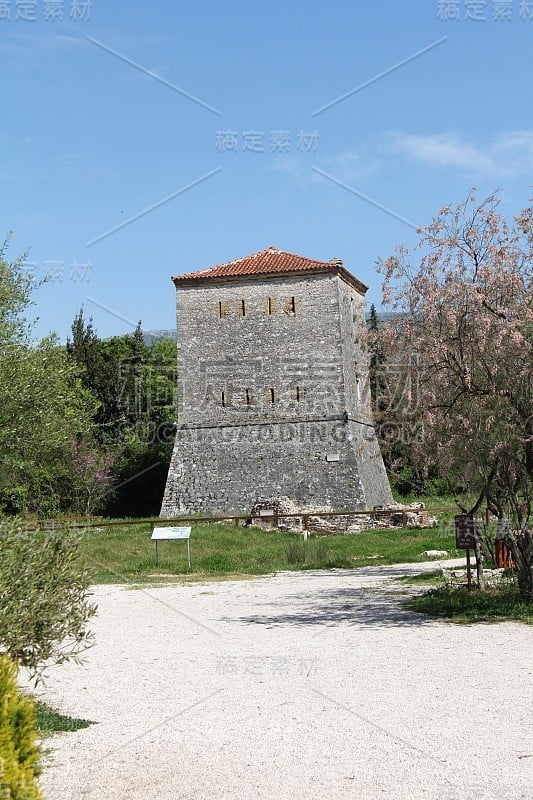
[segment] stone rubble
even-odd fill
[[[304,529],[303,515],[309,516],[309,529],[313,532],[318,532],[324,535],[340,532],[355,533],[370,529],[388,529],[402,526],[405,518],[406,527],[424,528],[437,526],[438,522],[435,517],[430,517],[423,502],[416,502],[409,504],[391,503],[374,509],[383,513],[375,517],[370,514],[357,514],[321,516],[324,512],[332,512],[328,507],[313,507],[299,508],[289,497],[275,497],[261,500],[255,503],[251,510],[251,515],[244,525],[259,527],[265,530],[274,529],[302,533]]]
[[[483,569],[483,575],[486,586],[496,586],[506,580],[512,580],[508,570],[500,567],[495,569]],[[441,573],[446,583],[452,586],[460,584],[467,584],[467,569],[448,569],[441,566]],[[472,584],[476,586],[476,568],[474,559],[471,569],[471,576]]]

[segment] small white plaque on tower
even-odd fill
[[[326,457],[326,461],[331,462],[336,462],[340,461],[340,454],[327,454]]]

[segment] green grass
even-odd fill
[[[507,584],[501,587],[488,589],[481,591],[474,589],[469,593],[465,587],[458,587],[440,586],[430,590],[426,593],[407,600],[404,604],[408,609],[451,621],[459,623],[517,621],[533,625],[533,605],[521,599],[515,586]]]
[[[36,701],[35,705],[38,731],[42,735],[47,735],[56,732],[67,732],[76,731],[88,727],[94,723],[88,720],[73,718],[60,713],[41,701]]]
[[[220,576],[261,575],[278,571],[325,568],[351,568],[360,566],[425,561],[419,554],[428,549],[445,549],[452,558],[463,554],[456,551],[454,535],[449,525],[428,529],[373,530],[354,534],[337,534],[321,538],[313,536],[307,544],[297,534],[243,527],[224,523],[193,523],[190,542],[191,556],[191,572],[187,576],[187,549],[184,541],[159,541],[159,567],[155,566],[155,545],[150,539],[150,524],[142,524],[86,529],[82,534],[82,557],[94,583],[147,582],[177,579],[187,580]]]
[[[424,585],[428,585],[432,586],[437,585],[441,585],[445,582],[443,576],[440,570],[434,570],[436,571],[418,573],[417,575],[405,576],[396,579],[396,582],[405,584]]]

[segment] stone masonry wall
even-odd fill
[[[179,425],[163,505],[162,516],[196,512],[233,513],[248,511],[258,500],[281,496],[291,497],[298,506],[338,510],[370,507],[391,501],[390,490],[370,418],[369,400],[366,394],[366,361],[359,348],[358,333],[364,313],[364,297],[336,275],[313,274],[303,277],[198,283],[177,288]]]
[[[313,411],[321,413],[344,410],[344,401],[341,338],[338,322],[339,304],[336,275],[331,276],[248,281],[180,287],[177,292],[178,340],[178,419],[189,424],[279,420]]]

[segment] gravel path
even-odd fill
[[[97,645],[88,652],[85,667],[66,665],[51,670],[43,696],[65,712],[98,722],[90,728],[46,740],[49,751],[42,780],[48,800],[212,800],[223,798],[283,800],[346,798],[413,800],[520,800],[533,798],[532,659],[532,630],[518,624],[461,626],[433,621],[401,609],[394,577],[436,566],[418,564],[339,571],[288,573],[245,581],[203,583],[143,589],[105,585],[94,589],[100,612],[94,623]]]

